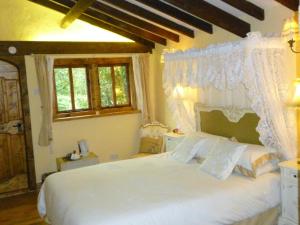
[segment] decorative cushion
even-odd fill
[[[221,139],[208,154],[206,159],[204,161],[200,166],[200,169],[205,172],[221,180],[224,180],[228,178],[231,174],[242,154],[245,150],[247,146],[242,144],[232,142],[227,140],[223,140]]]
[[[154,154],[161,153],[162,145],[163,145],[163,141],[162,137],[155,138],[149,137],[142,137],[140,142],[140,146],[139,151],[141,153],[147,153]]]
[[[187,163],[194,158],[197,153],[198,149],[198,147],[195,147],[197,143],[201,142],[201,143],[205,141],[205,139],[198,134],[197,133],[193,133],[193,134],[188,135],[185,137],[183,139],[175,148],[173,152],[172,152],[170,156],[174,159],[178,161],[183,163]]]
[[[255,145],[249,144],[239,160],[234,170],[236,172],[245,176],[251,177],[255,178],[265,173],[271,172],[278,169],[279,158],[277,153],[272,149],[264,147],[265,146]]]
[[[212,150],[215,145],[221,140],[228,140],[227,138],[220,136],[210,134],[202,132],[199,132],[199,135],[207,140],[203,143],[200,143],[194,147],[198,148],[198,149],[197,153],[195,157],[198,161],[202,162],[204,158],[206,158],[208,153]]]

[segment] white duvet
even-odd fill
[[[48,177],[41,189],[38,206],[41,216],[46,216],[52,225],[210,225],[229,224],[246,219],[276,206],[280,203],[280,177],[276,172],[263,175],[256,179],[252,179],[237,175],[231,175],[226,181],[221,181],[199,170],[199,164],[183,164],[168,158],[166,154],[156,156],[108,163],[57,173]]]

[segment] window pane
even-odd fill
[[[116,100],[116,104],[119,105],[124,105],[129,104],[128,84],[127,77],[127,73],[126,66],[114,66],[115,80],[115,86]]]
[[[67,111],[72,110],[71,95],[70,85],[69,72],[68,68],[56,68],[54,69],[55,81],[56,90],[57,100],[57,104],[58,110],[59,112],[63,111]]]
[[[75,109],[77,110],[88,109],[89,107],[88,90],[87,81],[86,68],[84,67],[82,68],[72,68],[73,82],[74,89],[74,93]]]
[[[100,91],[101,101],[101,107],[109,107],[114,106],[113,94],[112,90],[112,84],[111,67],[100,67],[98,68],[99,78]]]

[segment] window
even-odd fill
[[[54,114],[54,118],[56,119],[72,117],[78,117],[94,115],[104,115],[118,113],[135,111],[135,107],[133,105],[135,92],[133,88],[134,84],[132,74],[132,64],[130,58],[104,58],[102,59],[59,59],[55,60],[54,73],[54,90],[55,95]]]

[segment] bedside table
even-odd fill
[[[279,225],[298,225],[299,223],[299,196],[298,191],[299,185],[299,178],[300,164],[297,164],[297,160],[292,160],[294,161],[286,161],[279,164],[281,171],[281,187],[282,209],[282,214],[279,220]]]
[[[166,152],[173,151],[176,146],[185,136],[184,134],[179,134],[171,132],[169,132],[165,134],[164,135],[165,150]]]
[[[71,161],[67,160],[62,157],[56,159],[57,167],[58,171],[61,171],[73,169],[88,166],[98,164],[99,162],[98,156],[94,153],[93,152],[89,152],[87,156],[82,157],[78,160]]]

